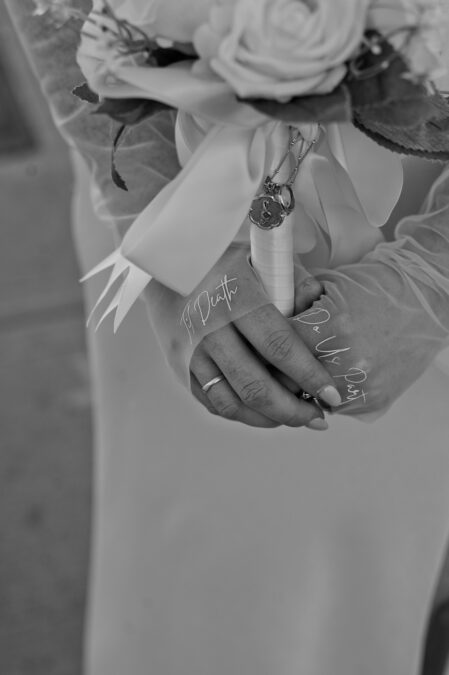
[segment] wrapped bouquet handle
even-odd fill
[[[322,129],[317,125],[308,125],[298,129],[289,126],[289,138],[288,147],[272,174],[266,177],[262,192],[255,197],[250,208],[249,217],[251,224],[251,253],[252,265],[257,272],[267,294],[279,311],[286,316],[292,316],[294,309],[294,253],[293,232],[295,200],[293,188],[301,163],[319,141]],[[298,156],[294,157],[296,147]]]

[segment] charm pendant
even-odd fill
[[[252,223],[264,230],[270,230],[281,226],[284,220],[294,209],[294,197],[291,187],[287,185],[276,185],[268,179],[265,182],[265,192],[256,196],[252,203],[249,213],[249,218]]]
[[[264,193],[255,197],[249,212],[249,217],[252,223],[265,230],[269,230],[280,226],[283,222],[287,214],[285,208],[277,197],[269,194]]]

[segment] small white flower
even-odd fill
[[[370,25],[376,28],[385,35],[394,34],[391,41],[394,46],[403,56],[406,60],[410,69],[410,77],[433,79],[440,77],[445,71],[442,57],[449,27],[447,6],[443,8],[443,0],[392,0],[388,3],[383,0],[372,0],[369,16]]]
[[[34,3],[36,8],[34,12],[35,15],[39,16],[43,15],[48,12],[52,8],[54,4],[54,0],[34,0]]]

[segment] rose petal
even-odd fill
[[[263,97],[279,100],[305,94],[319,94],[331,92],[343,79],[347,71],[345,63],[357,50],[361,42],[365,28],[370,0],[276,0],[218,0],[216,7],[212,9],[207,26],[196,32],[194,38],[195,47],[202,58],[209,60],[212,69],[222,78],[242,97]]]

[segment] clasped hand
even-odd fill
[[[444,332],[434,325],[429,329],[430,318],[419,303],[403,275],[368,255],[362,262],[323,272],[302,282],[297,288],[295,316],[287,320],[271,305],[265,305],[207,335],[195,350],[191,362],[191,386],[194,396],[211,412],[255,427],[304,426],[314,429],[326,429],[325,411],[369,418],[378,417],[423,373],[443,344]],[[219,374],[225,376],[205,394],[201,386]],[[301,395],[305,391],[315,398],[305,402]]]
[[[278,310],[263,295],[263,301],[258,300],[258,307],[232,319],[232,312],[225,325],[206,334],[196,347],[190,362],[190,384],[194,396],[212,413],[256,427],[273,427],[284,425],[293,427],[308,426],[313,429],[326,429],[324,410],[340,404],[341,399],[333,378],[299,334],[296,325],[282,316]],[[257,278],[250,268],[245,249],[234,249],[225,254],[220,262],[226,261],[233,271],[232,279],[239,279],[243,268],[250,272],[251,278],[246,278],[244,286],[246,293],[250,286],[259,285]],[[308,282],[302,284],[298,297],[297,312],[307,309],[322,292],[321,284],[309,277]],[[218,376],[223,378],[205,392],[202,387]]]

